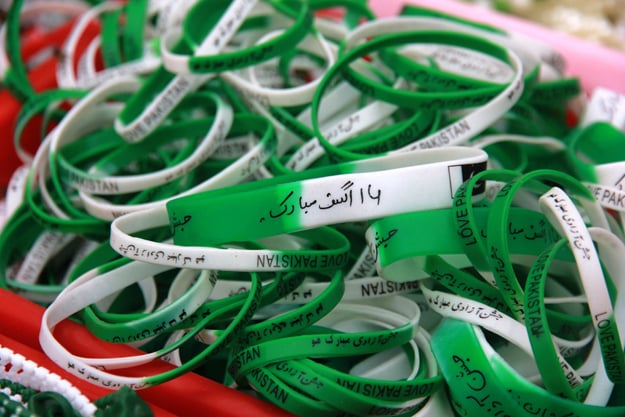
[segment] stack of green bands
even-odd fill
[[[4,85],[24,101],[12,138],[25,167],[15,174],[6,201],[10,216],[0,234],[0,285],[47,307],[41,325],[40,346],[54,362],[80,377],[107,388],[143,389],[193,371],[242,390],[249,390],[298,416],[524,416],[624,416],[625,271],[624,219],[625,133],[616,121],[625,114],[625,97],[603,90],[587,102],[577,79],[567,77],[561,55],[539,41],[423,8],[406,6],[398,17],[376,19],[364,0],[231,0],[92,2],[57,12],[77,22],[58,58],[56,90],[34,92],[19,54],[20,18],[37,19],[50,10],[14,0],[3,28]],[[85,358],[68,351],[54,333],[55,325],[69,318],[81,321],[100,339],[139,347],[144,354],[120,358]],[[43,120],[40,146],[33,156],[21,146],[25,129],[35,119]],[[163,374],[137,376],[125,370],[161,358],[177,366]],[[98,23],[100,32],[79,57],[73,52],[88,23]]]

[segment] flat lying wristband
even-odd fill
[[[613,352],[622,350],[621,337],[614,315],[607,285],[601,282],[603,274],[599,256],[595,248],[589,231],[585,226],[583,218],[569,197],[559,187],[554,187],[542,196],[540,200],[541,208],[568,241],[569,248],[574,255],[578,268],[581,282],[588,301],[588,305],[593,321],[593,325],[600,341],[602,355],[606,364],[606,371],[611,381],[622,384],[625,377],[625,358],[621,351],[616,356]]]
[[[130,235],[140,231],[166,226],[168,222],[167,213],[163,207],[124,215],[114,220],[111,225],[110,243],[114,250],[128,258],[156,264],[197,269],[209,269],[235,271],[265,271],[292,270],[309,271],[342,268],[348,260],[349,242],[345,236],[331,228],[314,229],[302,232],[301,236],[320,244],[322,248],[296,250],[278,249],[245,249],[234,247],[183,246],[170,243],[158,243]]]
[[[454,190],[466,179],[485,168],[485,153],[467,148],[449,148],[444,150],[434,150],[375,158],[312,170],[284,177],[278,177],[233,188],[198,194],[168,202],[167,207],[175,243],[183,245],[199,245],[214,242],[221,243],[268,236],[331,224],[377,218],[401,212],[450,207]],[[234,207],[241,209],[236,225],[222,223],[218,220],[232,216]],[[406,193],[407,188],[420,191],[418,193]],[[405,182],[399,183],[395,180],[399,177],[405,178]],[[200,232],[210,226],[211,233]]]
[[[60,160],[61,175],[67,178],[66,183],[71,186],[85,192],[97,194],[124,194],[158,186],[187,174],[193,169],[205,161],[223,140],[232,123],[232,109],[218,96],[211,93],[200,94],[203,98],[214,102],[216,109],[215,118],[204,138],[190,156],[179,164],[147,174],[122,176],[118,175],[109,175],[96,169],[85,172]],[[84,107],[76,106],[63,120],[50,146],[50,158],[54,159],[56,154],[63,145],[81,139],[76,136],[75,129],[72,129],[72,122],[81,116]],[[97,90],[80,104],[86,104],[91,101],[90,98],[98,95]],[[112,125],[115,116],[110,119]]]
[[[167,35],[161,45],[161,51],[165,68],[174,73],[181,74],[217,73],[226,70],[233,70],[257,64],[278,56],[286,48],[298,43],[309,31],[314,21],[307,4],[299,4],[298,16],[291,26],[278,37],[266,41],[260,44],[252,46],[241,51],[227,52],[216,54],[204,54],[197,51],[191,56],[175,55],[169,52],[170,43],[171,41]],[[188,40],[194,43],[199,43],[197,39],[189,39],[197,30],[198,23],[195,19],[206,14],[207,10],[202,10],[202,7],[213,6],[212,2],[199,2],[193,12],[189,14],[182,27],[189,30]],[[244,1],[239,3],[239,9],[228,10],[229,17],[223,26],[227,27],[236,26],[232,23],[246,16],[246,9],[249,13],[249,5],[256,1]],[[226,46],[224,40],[215,38],[214,45],[222,48]],[[281,7],[279,3],[275,3],[279,11]],[[291,6],[281,6],[287,9]],[[221,29],[218,24],[217,29]],[[172,33],[172,37],[176,35]]]
[[[213,77],[213,74],[199,76],[185,75],[174,75],[162,67],[152,73],[136,94],[132,96],[115,121],[115,129],[127,142],[137,142],[142,140],[164,120],[188,93],[196,90],[203,84]],[[235,0],[221,17],[213,29],[209,32],[195,51],[196,54],[207,54],[221,51],[235,34],[249,10],[257,2],[253,0]],[[154,98],[154,91],[160,92]],[[242,13],[236,13],[237,9]]]
[[[589,405],[569,400],[550,393],[521,376],[490,344],[478,326],[451,319],[445,319],[433,336],[433,350],[444,375],[449,384],[452,401],[458,412],[479,415],[490,408],[492,415],[515,417],[528,414],[563,415],[586,417],[595,416],[620,416],[624,411],[623,406],[603,406]]]
[[[376,264],[376,268],[381,277],[394,281],[416,279],[425,266],[426,255],[440,255],[444,257],[455,255],[454,260],[461,261],[457,257],[466,253],[465,242],[469,231],[460,234],[455,224],[457,213],[452,209],[408,213],[385,217],[372,223],[366,233],[369,251]],[[549,225],[545,216],[540,213],[520,208],[513,208],[506,228],[515,231],[515,239],[510,242],[510,253],[515,254],[531,254],[539,252],[544,246],[557,240],[558,236],[554,228]],[[487,223],[491,213],[487,207],[472,207],[472,226],[480,237],[486,234]],[[426,240],[415,239],[415,235],[426,233],[430,238]],[[464,265],[472,265],[466,259]]]
[[[271,156],[276,145],[276,139],[273,127],[268,120],[253,114],[236,114],[232,126],[228,133],[234,135],[251,135],[252,146],[246,146],[246,152],[235,160],[223,167],[218,172],[207,178],[203,178],[196,184],[185,188],[177,193],[171,193],[163,198],[152,201],[129,204],[121,204],[81,191],[79,194],[87,212],[100,219],[112,220],[124,214],[163,206],[168,199],[189,195],[217,188],[225,187],[243,182],[256,173]]]
[[[54,329],[58,323],[91,304],[108,295],[114,293],[118,290],[155,274],[169,269],[169,267],[136,262],[131,263],[124,259],[111,263],[100,269],[92,269],[68,285],[43,314],[39,340],[43,350],[54,361],[69,372],[106,388],[117,388],[128,386],[136,390],[146,388],[167,381],[195,367],[213,353],[217,352],[230,344],[252,317],[258,307],[261,294],[261,285],[257,275],[252,274],[253,287],[245,297],[245,301],[233,319],[211,346],[206,347],[203,351],[182,366],[159,374],[147,376],[136,376],[116,375],[113,371],[122,368],[132,368],[151,361],[166,354],[172,349],[180,348],[177,342],[158,351],[135,356],[115,358],[85,358],[71,353],[56,340]],[[215,311],[213,316],[204,318],[195,325],[197,331],[221,315],[224,311]],[[76,298],[81,298],[81,303],[74,302]]]
[[[542,181],[560,184],[575,195],[586,210],[594,225],[607,226],[605,222],[605,214],[600,211],[586,188],[574,178],[566,174],[552,170],[535,170],[521,176],[502,187],[495,198],[491,207],[493,215],[489,219],[487,229],[487,250],[489,254],[488,261],[494,274],[497,285],[513,313],[514,317],[521,318],[525,315],[522,301],[523,295],[523,290],[520,285],[518,276],[511,263],[506,261],[509,244],[509,240],[507,235],[508,213],[515,195],[523,187],[533,184],[542,188],[540,194],[547,191],[547,187]]]

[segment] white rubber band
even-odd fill
[[[137,118],[125,126],[119,117],[115,122],[115,129],[127,142],[136,142],[141,140],[162,122],[178,103],[183,99],[185,95],[195,90],[207,81],[214,77],[214,74],[198,76],[194,75],[183,75],[177,74],[168,84],[142,112]],[[218,53],[234,35],[246,16],[254,5],[257,0],[234,0],[211,31],[194,52],[195,55]],[[169,58],[166,52],[161,47],[161,54],[164,64]],[[163,36],[167,40],[167,33]]]
[[[525,326],[511,317],[485,304],[449,293],[430,290],[423,280],[421,288],[431,308],[443,316],[457,318],[484,328],[500,336],[509,341],[533,358],[534,355]],[[560,349],[581,349],[589,345],[595,335],[590,331],[587,336],[577,341],[571,341],[553,336],[555,344]],[[567,378],[572,388],[582,384],[583,380],[577,372],[562,356],[560,350],[556,349],[556,354],[563,372],[567,374],[571,372],[572,378]]]
[[[89,23],[97,18],[100,14],[117,9],[123,4],[112,0],[111,2],[102,3],[89,9],[80,15],[64,44],[61,50],[61,58],[58,63],[56,75],[57,83],[60,88],[77,88],[77,81],[73,66],[76,61],[74,56],[79,41]]]
[[[109,295],[115,293],[128,286],[159,273],[166,271],[170,268],[157,265],[134,262],[125,265],[101,274],[97,269],[91,270],[81,276],[66,287],[52,304],[45,310],[40,330],[39,339],[43,351],[55,362],[64,369],[80,378],[110,389],[117,389],[124,385],[134,389],[143,389],[149,385],[144,377],[131,377],[112,374],[109,370],[138,366],[149,362],[169,352],[167,347],[156,352],[133,356],[113,358],[86,358],[75,355],[70,352],[57,341],[53,333],[55,326],[75,313]],[[199,278],[204,280],[201,286],[207,290],[192,296],[202,299],[212,290],[212,282],[203,272]]]
[[[264,87],[253,82],[253,78],[249,77],[249,82],[245,77],[238,76],[236,72],[225,72],[220,75],[225,81],[229,83],[243,96],[249,96],[253,99],[274,106],[281,106],[285,107],[305,104],[310,102],[320,81],[320,77],[314,80],[301,86],[283,89],[277,89]],[[325,65],[329,67],[334,64],[336,53],[336,48],[334,48],[325,40],[321,34],[316,33],[306,37],[303,41],[298,44],[297,48],[325,59]],[[284,30],[270,32],[256,42],[259,43],[279,36]]]
[[[215,94],[207,94],[210,98],[214,100],[217,110],[214,121],[206,134],[192,153],[177,165],[146,174],[119,176],[109,176],[92,168],[87,173],[68,165],[61,164],[59,168],[66,171],[70,178],[69,185],[85,193],[106,194],[125,194],[159,186],[185,175],[206,160],[223,141],[232,124],[233,114],[231,107]],[[50,150],[53,154],[58,153],[61,147],[80,139],[80,134],[73,129],[73,125],[82,118],[85,111],[115,93],[135,91],[140,85],[138,80],[133,77],[118,78],[113,82],[106,83],[97,88],[70,110],[66,117],[60,123],[50,145]],[[116,116],[110,119],[111,124]]]
[[[579,273],[580,280],[586,296],[595,331],[601,334],[601,329],[612,326],[609,334],[611,338],[606,343],[612,342],[617,344],[616,350],[622,355],[622,339],[616,323],[613,327],[611,322],[615,319],[610,296],[599,258],[591,236],[582,217],[571,199],[559,187],[553,187],[550,191],[544,194],[539,200],[542,211],[561,235],[567,239],[568,245],[575,259]],[[602,349],[603,355],[607,354]],[[625,377],[621,373],[621,378]]]

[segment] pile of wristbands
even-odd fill
[[[364,0],[237,0],[13,1],[0,30],[2,123],[11,122],[1,138],[3,165],[15,167],[5,179],[7,220],[0,232],[0,286],[45,307],[38,335],[45,356],[72,375],[136,401],[131,415],[150,414],[140,399],[127,397],[192,372],[254,395],[299,417],[413,416],[418,417],[622,417],[625,413],[625,96],[600,88],[587,99],[577,79],[566,76],[562,55],[535,39],[415,6],[405,6],[397,17],[377,18]],[[9,415],[38,415],[37,406],[75,416],[118,415],[114,399],[91,404],[68,382],[40,377],[50,373],[22,356],[0,349],[0,407]],[[68,320],[78,321],[100,340],[138,348],[136,356],[89,357],[71,350],[57,328]],[[164,360],[173,365],[163,371],[141,374],[144,364]]]

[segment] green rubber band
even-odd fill
[[[442,117],[441,112],[431,112],[424,110],[418,112],[406,119],[370,132],[366,132],[356,136],[339,147],[350,153],[365,154],[373,156],[379,156],[398,149],[412,142],[417,138],[434,132],[439,129]]]
[[[473,198],[466,198],[473,195],[476,188],[480,189],[486,186],[485,181],[489,180],[500,181],[509,181],[517,177],[521,174],[515,171],[499,170],[490,169],[475,175],[468,180],[459,187],[454,195],[454,220],[457,227],[458,235],[462,238],[467,256],[478,270],[490,270],[485,239],[477,228],[477,224],[475,220],[474,211]]]
[[[453,209],[416,212],[392,216],[374,221],[368,233],[372,236],[376,234],[383,237],[388,236],[392,229],[396,231],[391,239],[378,246],[370,240],[370,248],[384,277],[391,280],[402,279],[406,280],[416,275],[423,267],[427,255],[441,255],[444,259],[455,260],[466,265],[472,264],[449,255],[464,255],[465,247],[453,218]],[[509,222],[505,229],[518,230],[517,238],[509,242],[511,254],[533,254],[541,251],[544,246],[558,239],[558,235],[541,213],[519,208],[512,207]],[[475,235],[482,236],[486,234],[487,224],[491,215],[490,209],[486,207],[474,207],[475,224],[479,225]],[[427,240],[414,239],[420,235],[428,236]]]
[[[40,284],[29,284],[18,282],[10,278],[7,273],[10,265],[14,262],[22,258],[29,251],[32,244],[45,229],[35,221],[25,204],[22,204],[9,220],[0,233],[0,286],[22,295],[30,299],[34,299],[48,304],[63,288],[65,285],[57,284],[44,285]]]
[[[466,19],[437,10],[411,4],[404,4],[399,13],[400,16],[417,16],[434,17],[443,19],[473,27],[489,32],[497,34],[505,34],[506,32],[499,28],[494,26],[472,20]]]
[[[342,341],[335,344],[333,340],[331,344],[321,343],[325,339],[319,335],[300,335],[290,337],[288,341],[290,348],[288,352],[278,348],[285,343],[281,340],[271,340],[243,349],[234,356],[228,368],[231,375],[237,380],[241,378],[256,368],[278,361],[303,357],[339,357],[352,355],[356,353],[363,354],[375,353],[381,350],[403,345],[412,338],[413,327],[410,323],[392,330],[350,333],[343,333],[336,337]]]
[[[567,148],[566,156],[570,165],[578,177],[583,181],[596,182],[597,178],[594,165],[601,164],[619,163],[625,160],[625,154],[623,146],[625,142],[625,134],[610,123],[604,122],[596,122],[586,126],[575,129],[570,136],[566,138]]]
[[[579,96],[582,92],[579,79],[577,78],[563,78],[558,80],[548,81],[543,81],[536,84],[532,90],[529,100],[534,103],[542,105],[560,107],[567,101]]]
[[[122,33],[123,48],[125,61],[130,61],[138,59],[143,55],[143,34],[146,21],[148,4],[148,0],[137,0],[126,3],[126,21]]]
[[[267,368],[254,368],[247,376],[250,385],[263,397],[267,400],[277,404],[282,408],[298,416],[338,417],[339,412],[335,409],[326,404],[316,401],[285,384]],[[344,415],[344,413],[339,414]]]
[[[170,125],[157,128],[145,140],[138,143],[129,144],[125,142],[108,154],[103,156],[89,168],[96,170],[98,174],[89,174],[87,169],[77,167],[62,157],[61,153],[50,153],[51,166],[58,164],[59,172],[52,172],[53,179],[59,180],[68,185],[77,177],[99,179],[104,176],[127,175],[137,175],[141,172],[123,173],[123,169],[133,163],[140,162],[142,158],[148,158],[148,162],[154,163],[150,155],[163,146],[182,139],[188,139],[187,146],[180,150],[175,152],[171,161],[165,162],[161,166],[155,165],[152,169],[163,169],[173,165],[194,150],[189,146],[196,146],[197,138],[202,136],[211,126],[214,120],[211,116],[206,118],[193,119],[182,122],[177,122]],[[108,130],[111,134],[107,139],[114,143],[119,143],[119,137],[112,130]],[[76,141],[82,142],[82,138]]]
[[[536,363],[546,389],[551,392],[562,397],[582,401],[588,392],[579,389],[580,386],[573,387],[562,370],[556,352],[556,348],[552,339],[544,301],[545,283],[547,278],[549,265],[554,259],[558,251],[567,243],[565,239],[561,239],[550,247],[546,248],[536,260],[531,268],[525,285],[524,304],[526,324]]]
[[[420,374],[411,380],[388,381],[384,380],[367,378],[339,371],[309,359],[299,359],[300,363],[305,363],[309,368],[313,369],[318,373],[336,381],[340,384],[362,395],[370,395],[374,392],[379,393],[375,397],[391,401],[407,401],[417,398],[422,398],[431,396],[440,389],[443,389],[443,379],[441,374],[430,377]]]
[[[278,338],[286,337],[300,332],[309,327],[331,311],[340,301],[343,295],[344,289],[343,275],[339,270],[334,274],[330,283],[322,294],[304,304],[300,307],[280,315],[246,327],[241,337],[243,346],[249,346]]]
[[[316,375],[312,369],[298,361],[289,361],[288,364],[283,363],[268,365],[272,372],[286,382],[318,400],[321,400],[344,412],[359,415],[368,415],[374,411],[378,413],[384,411],[390,415],[404,414],[408,411],[414,411],[420,408],[422,404],[408,405],[358,394],[330,379],[320,375]]]
[[[28,78],[26,68],[22,59],[20,49],[20,14],[23,4],[23,0],[15,0],[10,5],[6,19],[6,52],[11,66],[9,70],[9,74],[4,74],[4,85],[8,87],[18,100],[24,102],[31,97],[36,94],[33,87]]]
[[[348,65],[353,61],[363,56],[383,48],[395,46],[399,44],[417,42],[434,42],[453,43],[458,42],[458,38],[470,43],[474,41],[478,43],[482,42],[497,51],[497,47],[490,43],[484,43],[483,39],[462,35],[457,36],[451,33],[436,31],[422,31],[420,32],[408,32],[396,34],[384,35],[368,41],[351,49],[339,57],[338,61],[325,73],[318,86],[311,104],[311,116],[315,135],[326,151],[341,160],[348,160],[361,159],[364,155],[346,151],[332,144],[324,137],[318,122],[319,109],[324,92],[338,74],[349,79],[346,80],[354,86],[354,80],[352,76],[359,77],[355,71],[347,71]],[[471,102],[476,98],[475,94],[463,98],[458,92],[432,93],[418,91],[414,92],[385,86],[381,84],[375,84],[375,87],[368,86],[362,90],[364,95],[390,102],[403,108],[424,108],[435,110],[442,107],[449,108],[453,107],[457,108],[466,107],[483,103],[479,97],[479,103]],[[454,105],[449,104],[449,99],[455,101]],[[499,50],[500,53],[505,54],[505,50]],[[532,75],[538,74],[535,70]],[[362,80],[358,79],[357,85]]]
[[[450,389],[452,404],[458,408],[461,415],[483,415],[490,407],[492,415],[516,417],[529,414],[536,415],[540,414],[587,417],[595,416],[614,417],[622,415],[625,410],[623,406],[605,406],[588,405],[553,395],[524,378],[506,362],[492,347],[488,346],[483,334],[474,325],[451,319],[445,319],[434,334],[432,348]]]
[[[506,314],[509,314],[509,310],[498,290],[494,287],[488,284],[469,273],[454,267],[437,255],[431,255],[426,258],[424,266],[424,271],[429,274],[432,279],[458,295],[490,306]]]
[[[97,238],[101,238],[108,235],[108,223],[92,217],[78,218],[61,218],[47,212],[43,207],[43,203],[40,199],[40,192],[33,189],[34,174],[31,170],[28,177],[25,193],[25,199],[36,221],[46,228],[46,229],[71,233],[81,234]]]
[[[120,17],[123,9],[119,8],[102,14],[101,19],[102,24],[101,33],[101,51],[103,62],[106,68],[110,68],[119,65],[123,62],[119,39]]]
[[[77,100],[86,96],[86,92],[81,90],[72,90],[56,89],[40,93],[29,98],[22,106],[17,116],[13,133],[13,144],[18,153],[25,153],[21,145],[21,141],[24,129],[28,124],[38,113],[42,113],[50,104],[66,100]]]
[[[504,89],[505,85],[492,86],[466,91],[443,91],[428,92],[397,89],[374,82],[348,67],[351,62],[358,58],[380,49],[397,46],[398,44],[423,42],[444,44],[470,48],[493,56],[509,64],[508,57],[504,50],[494,44],[474,36],[455,32],[433,31],[415,31],[396,34],[382,35],[351,49],[343,54],[329,73],[333,75],[340,71],[346,81],[370,97],[407,108],[454,109],[476,106],[484,104],[493,98]],[[320,84],[319,90],[324,91]]]
[[[469,90],[497,86],[497,83],[490,82],[454,73],[439,70],[431,61],[429,66],[422,64],[402,55],[395,50],[389,49],[382,49],[379,54],[380,59],[388,68],[392,68],[397,75],[429,90],[440,91],[444,91],[453,89],[464,90]]]
[[[167,381],[202,364],[211,355],[215,355],[227,348],[238,336],[244,327],[251,319],[259,306],[261,294],[261,285],[259,280],[257,274],[252,273],[252,286],[250,289],[249,294],[240,310],[232,319],[226,328],[220,332],[220,336],[202,351],[181,366],[160,375],[152,376],[145,379],[148,384],[159,384]],[[197,324],[195,328],[200,328],[204,327],[211,321],[223,314],[220,310],[213,312],[214,316],[209,316]],[[227,306],[225,310],[230,310]]]
[[[157,335],[161,333],[160,329],[166,330],[172,328],[184,319],[187,315],[195,313],[201,304],[196,305],[192,302],[194,292],[199,290],[202,282],[198,276],[194,284],[182,295],[170,304],[151,313],[132,318],[126,321],[116,323],[104,322],[89,309],[85,309],[82,317],[87,327],[93,334],[101,339],[117,343],[127,343],[140,341]],[[216,274],[209,274],[208,279],[213,287],[216,280]],[[207,273],[209,271],[204,271],[203,274]]]
[[[517,178],[503,187],[497,195],[491,206],[492,215],[489,219],[487,229],[487,244],[489,256],[488,260],[498,286],[515,318],[523,318],[524,310],[522,301],[523,293],[517,274],[509,261],[508,217],[513,198],[519,189],[530,184],[538,185],[537,181],[547,181],[559,183],[583,198],[592,199],[589,191],[575,179],[561,172],[550,170],[537,170]],[[547,190],[547,186],[543,186],[543,192]]]
[[[313,17],[306,3],[298,3],[297,20],[279,36],[269,41],[234,52],[227,52],[214,55],[194,56],[189,57],[188,65],[191,72],[199,74],[204,73],[212,73],[239,69],[258,64],[279,56],[283,51],[298,43],[308,34],[312,27]],[[183,23],[183,31],[187,33],[184,38],[192,40],[193,44],[199,45],[201,41],[197,36],[201,38],[205,37],[207,33],[203,33],[197,28],[205,28],[206,16],[215,13],[213,2],[204,1],[196,4]],[[278,12],[290,14],[288,10],[290,6],[276,2],[269,2]]]

